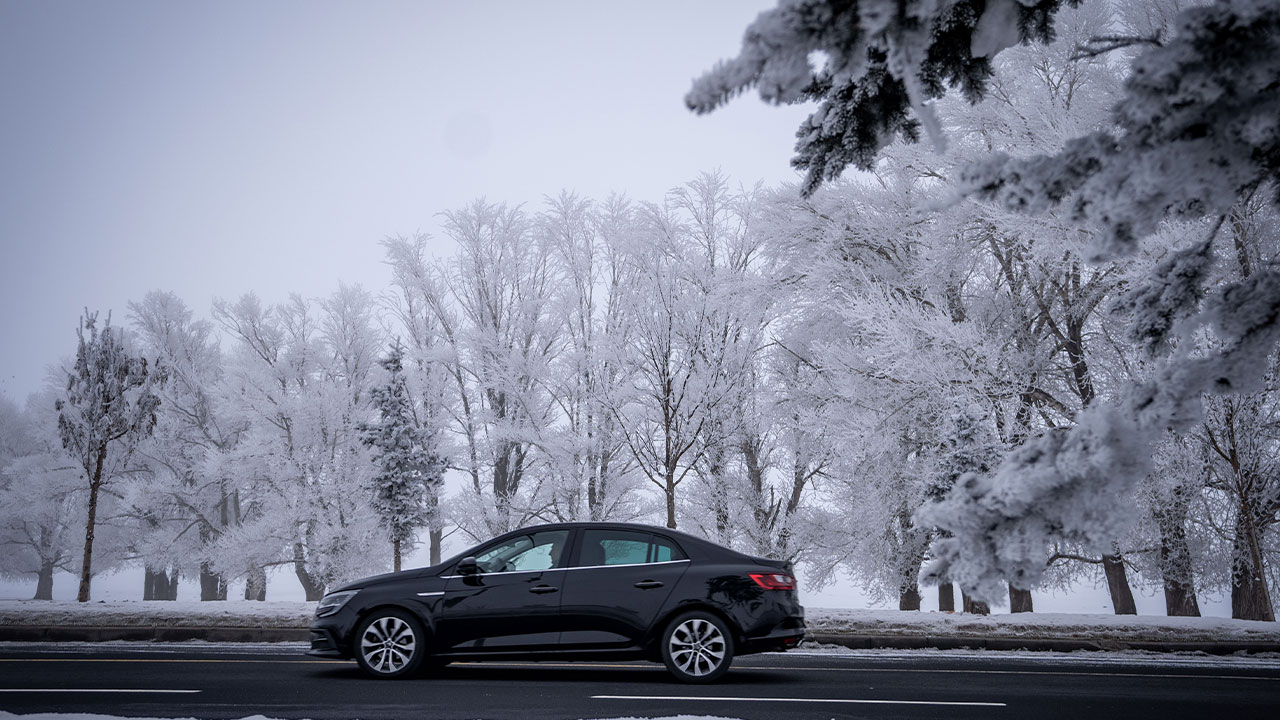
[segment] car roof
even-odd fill
[[[597,521],[576,521],[572,522],[551,523],[526,526],[495,537],[495,538],[526,532],[537,532],[560,529],[616,529],[655,533],[669,536],[679,542],[682,546],[691,545],[697,548],[712,551],[732,551],[705,539],[677,530],[665,527],[631,522]]]

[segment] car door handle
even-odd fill
[[[646,581],[636,582],[634,586],[641,589],[650,589],[662,587],[664,584],[659,581],[647,580]]]
[[[544,594],[557,592],[558,588],[547,585],[540,585],[530,588],[529,592],[537,594]]]

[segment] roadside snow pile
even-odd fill
[[[1130,615],[1047,613],[998,614],[986,616],[932,612],[909,612],[890,610],[871,610],[806,608],[806,624],[811,635],[831,634],[870,636],[918,636],[990,638],[1109,640],[1140,642],[1265,642],[1280,643],[1280,623],[1205,617],[1177,617]]]
[[[119,601],[82,603],[67,601],[33,601],[0,601],[0,626],[68,627],[73,626],[117,627],[226,627],[249,628],[304,628],[309,626],[316,604],[310,602],[176,601]]]

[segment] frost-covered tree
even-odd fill
[[[362,442],[373,448],[377,469],[372,478],[373,509],[392,542],[394,572],[401,571],[403,547],[413,542],[420,527],[438,525],[438,519],[430,516],[438,509],[445,462],[432,445],[432,433],[422,427],[413,408],[402,363],[403,353],[398,341],[379,363],[387,373],[386,383],[373,387],[370,392],[372,403],[378,415],[377,421],[360,425]]]
[[[226,390],[228,413],[249,427],[233,450],[217,459],[231,475],[252,488],[244,493],[255,501],[240,525],[223,532],[216,544],[213,566],[236,571],[248,564],[262,567],[291,564],[309,599],[318,599],[328,585],[366,574],[371,558],[362,550],[383,537],[364,491],[371,466],[355,425],[368,414],[368,390],[377,347],[383,341],[374,323],[372,297],[361,288],[345,286],[316,305],[295,296],[282,306],[266,307],[253,295],[215,304],[213,317],[235,341],[227,362]]]
[[[135,550],[144,561],[144,599],[174,599],[179,569],[198,574],[202,600],[226,600],[227,580],[212,569],[213,546],[224,531],[243,522],[244,509],[252,502],[218,460],[234,449],[246,427],[244,420],[229,418],[222,393],[223,360],[211,322],[195,319],[191,310],[172,292],[151,291],[128,307],[140,344],[163,363],[168,372],[168,382],[158,392],[162,400],[157,428],[141,451],[151,469],[146,482],[127,495],[135,507],[139,532]],[[246,598],[264,599],[265,574],[261,566],[251,565],[234,571],[247,579]]]
[[[928,498],[935,502],[943,499],[958,482],[970,482],[973,478],[988,475],[995,469],[1004,453],[1004,448],[996,436],[992,421],[988,414],[975,405],[961,401],[943,418],[936,458],[926,491]],[[1010,586],[1010,612],[1032,612],[1032,600],[1030,590],[1021,590]],[[989,613],[985,604],[965,597],[964,612]]]
[[[6,397],[0,396],[0,550],[0,576],[25,579],[34,576],[36,580],[35,600],[52,600],[55,570],[74,572],[77,528],[83,534],[84,520],[83,484],[73,464],[61,448],[52,411],[54,402],[47,397],[35,394],[22,411]]]
[[[65,394],[56,401],[59,433],[64,447],[84,473],[82,479],[87,485],[87,515],[77,600],[88,603],[90,596],[94,541],[100,493],[104,486],[117,478],[130,463],[139,444],[154,428],[160,399],[154,390],[166,379],[163,367],[149,364],[146,359],[135,355],[127,346],[122,332],[111,327],[109,318],[98,328],[98,314],[86,311],[77,330],[78,344],[74,365],[66,374]]]
[[[544,512],[548,500],[542,486],[545,479],[538,447],[556,415],[548,375],[553,361],[563,348],[562,325],[554,314],[557,276],[552,267],[547,238],[535,232],[532,218],[520,208],[478,201],[445,215],[445,231],[458,247],[457,255],[426,266],[415,243],[401,239],[387,244],[400,291],[412,296],[414,325],[438,328],[440,343],[433,357],[450,379],[452,425],[462,447],[450,455],[467,477],[469,492],[460,497],[456,518],[464,531],[480,539],[523,525]]]
[[[646,509],[640,494],[642,482],[609,401],[626,381],[623,359],[631,330],[625,302],[635,276],[624,263],[626,245],[635,231],[634,207],[626,199],[616,195],[599,204],[566,192],[549,199],[538,219],[538,232],[546,238],[553,262],[562,279],[557,284],[554,315],[563,325],[566,347],[554,360],[551,376],[551,392],[560,420],[544,434],[542,444],[552,482],[550,514],[560,520],[622,520],[638,518]]]
[[[723,461],[731,434],[729,412],[732,406],[733,382],[745,365],[733,327],[725,323],[724,300],[714,297],[712,289],[717,257],[715,228],[728,208],[716,206],[725,200],[721,180],[702,179],[718,186],[696,190],[697,181],[687,186],[699,196],[670,193],[665,202],[645,204],[638,213],[637,231],[624,257],[631,279],[624,306],[629,328],[623,356],[625,383],[609,401],[638,470],[661,492],[667,527],[677,527],[680,487],[695,469],[719,479],[711,480],[711,527],[724,526]]]
[[[1018,158],[998,153],[965,171],[957,184],[961,191],[1017,212],[1065,211],[1068,219],[1096,224],[1102,232],[1083,234],[1077,253],[1100,261],[1129,253],[1166,217],[1217,219],[1204,241],[1174,253],[1130,296],[1135,325],[1160,360],[1143,385],[1081,411],[1069,431],[1040,433],[1028,441],[985,483],[954,492],[936,522],[959,532],[940,546],[938,570],[948,572],[985,597],[994,597],[1003,576],[1026,588],[1045,573],[1040,547],[1052,535],[1107,554],[1132,523],[1126,499],[1147,471],[1147,445],[1167,427],[1186,430],[1200,415],[1201,394],[1257,389],[1260,369],[1276,341],[1280,282],[1270,268],[1208,293],[1206,272],[1216,232],[1239,200],[1261,192],[1274,199],[1280,129],[1275,120],[1280,8],[1264,0],[1230,0],[1182,11],[1168,36],[1099,38],[1083,55],[1126,46],[1146,48],[1133,54],[1127,79],[1105,127],[1087,129],[1046,154]],[[1020,41],[1052,38],[1060,4],[985,3],[980,10],[969,2],[901,3],[787,2],[760,17],[748,32],[742,55],[699,79],[687,100],[694,109],[709,110],[753,84],[776,103],[821,98],[823,104],[801,131],[797,164],[809,170],[807,193],[852,162],[868,170],[895,133],[912,141],[916,122],[943,130],[925,101],[943,94],[949,81],[974,102],[991,91],[989,58]],[[1214,350],[1194,349],[1194,343],[1163,343],[1205,329],[1221,341]],[[815,72],[809,62],[815,50],[826,64]]]

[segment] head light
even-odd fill
[[[353,597],[360,591],[356,590],[351,590],[327,594],[319,601],[315,613],[316,617],[326,617],[336,613]]]

